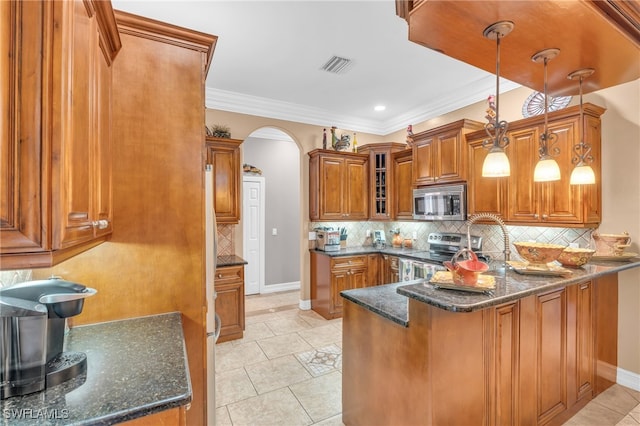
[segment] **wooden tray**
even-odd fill
[[[548,269],[544,269],[532,267],[529,266],[528,262],[510,261],[506,261],[512,268],[515,272],[525,275],[554,276],[564,276],[571,275],[573,272],[570,270],[563,267],[551,264],[546,265]]]
[[[452,273],[448,271],[437,271],[429,282],[431,284],[436,288],[463,291],[475,293],[487,293],[493,291],[495,288],[495,277],[491,276],[483,275],[482,274],[478,276],[478,282],[475,286],[457,284],[453,282]]]

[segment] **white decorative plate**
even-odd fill
[[[544,94],[540,92],[535,91],[523,102],[522,113],[525,118],[540,115],[544,113]],[[548,107],[548,111],[550,112],[562,109],[568,105],[572,98],[571,96],[565,96],[553,97],[549,96]]]

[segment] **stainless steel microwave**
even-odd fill
[[[456,184],[458,185],[433,186],[418,188],[413,190],[413,218],[418,220],[439,221],[466,221],[466,184]]]

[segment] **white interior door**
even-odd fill
[[[242,211],[243,223],[243,257],[248,262],[245,268],[245,294],[247,295],[260,293],[265,284],[264,245],[265,207],[265,177],[243,176],[243,207]]]

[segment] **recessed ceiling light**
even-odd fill
[[[382,105],[378,105],[374,107],[374,110],[377,111],[384,111],[386,108],[386,106]]]

